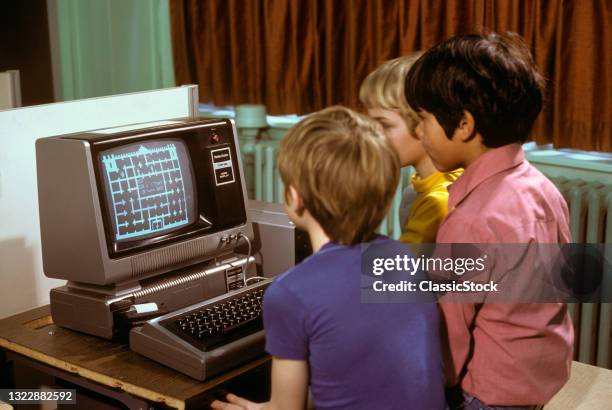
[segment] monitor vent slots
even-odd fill
[[[200,257],[201,255],[205,255],[206,251],[205,242],[202,240],[197,240],[186,244],[182,244],[169,248],[162,249],[157,251],[148,253],[142,256],[138,256],[132,259],[132,278],[136,278],[140,276],[162,268],[171,264],[179,263]]]

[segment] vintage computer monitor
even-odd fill
[[[126,320],[142,320],[219,295],[244,285],[249,256],[235,253],[235,248],[253,238],[253,230],[247,213],[247,198],[235,128],[232,121],[188,118],[38,139],[36,143],[37,170],[43,269],[47,277],[67,280],[67,285],[52,290],[50,297],[53,320],[58,325],[106,338],[117,336]]]

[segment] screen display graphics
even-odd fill
[[[106,204],[115,242],[146,239],[162,235],[189,225],[196,220],[196,209],[192,167],[186,146],[182,140],[174,139],[137,142],[106,150],[98,154],[104,183]]]

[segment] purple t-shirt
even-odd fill
[[[300,264],[278,277],[267,290],[264,296],[264,325],[266,333],[266,349],[271,355],[286,359],[308,360],[310,369],[310,382],[314,403],[317,409],[445,409],[443,374],[439,338],[439,315],[435,303],[387,304],[361,303],[360,283],[362,245],[344,246],[330,242]],[[401,243],[382,237],[374,240],[388,249],[397,246],[398,254],[407,252]]]

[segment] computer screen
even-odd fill
[[[230,120],[217,120],[191,118],[163,122],[150,125],[144,124],[39,139],[36,143],[40,222],[44,272],[46,276],[93,284],[108,284],[139,279],[185,267],[233,251],[239,234],[252,236],[252,227],[247,219],[246,204],[247,199],[235,128]]]
[[[196,222],[196,195],[194,195],[193,174],[191,163],[186,146],[181,140],[175,139],[167,140],[163,139],[155,141],[144,141],[102,151],[99,155],[99,163],[102,168],[107,214],[108,218],[111,222],[115,241],[150,238],[165,232],[169,232]]]

